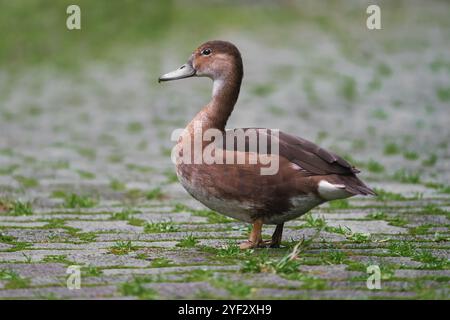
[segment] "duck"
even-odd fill
[[[277,248],[281,246],[284,224],[305,214],[315,207],[329,201],[360,195],[376,195],[374,191],[356,176],[361,172],[343,158],[305,139],[278,130],[262,128],[248,128],[226,129],[226,124],[237,102],[243,77],[243,63],[240,51],[231,41],[213,40],[204,43],[194,50],[187,62],[174,71],[161,75],[157,82],[164,82],[195,77],[207,77],[213,81],[211,100],[195,116],[181,132],[172,153],[177,176],[184,189],[194,198],[210,209],[223,215],[251,224],[251,229],[248,239],[239,245],[240,249]],[[262,225],[276,225],[271,240],[262,240]],[[197,161],[195,151],[200,154],[212,149],[211,155],[218,161]],[[268,174],[263,174],[262,170],[267,167],[267,158],[277,163],[276,170]],[[236,132],[244,135],[244,143],[228,143],[227,138],[236,139]],[[212,132],[207,139],[200,140],[196,138],[196,133]],[[257,144],[250,144],[250,137],[256,136]],[[265,147],[261,147],[260,141],[268,141]],[[225,159],[235,160],[226,162],[220,161]],[[240,156],[244,161],[236,161]]]

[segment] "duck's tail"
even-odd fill
[[[376,196],[376,192],[368,186],[355,175],[337,175],[338,181],[345,186],[345,190],[355,195],[371,195]]]

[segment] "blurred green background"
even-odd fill
[[[419,11],[411,10],[411,7],[421,3],[413,1],[340,1],[336,0],[319,2],[286,0],[260,1],[253,0],[237,1],[145,0],[80,0],[76,1],[28,0],[16,1],[0,0],[0,30],[2,30],[2,39],[0,43],[0,66],[10,68],[43,62],[65,67],[77,65],[85,60],[112,58],[119,62],[127,59],[127,55],[141,47],[154,48],[162,41],[177,39],[179,46],[196,45],[206,39],[228,32],[257,35],[266,34],[274,40],[284,41],[283,31],[295,26],[301,33],[301,26],[333,33],[347,50],[360,50],[357,42],[363,39],[355,34],[356,30],[365,31],[366,8],[370,4],[380,4],[383,9],[383,27],[388,30],[390,26],[409,20],[427,7],[422,5]],[[82,20],[82,31],[70,31],[66,29],[66,7],[72,3],[81,6]],[[422,17],[418,16],[419,21],[438,25],[442,28],[449,27],[448,10],[436,10],[433,14],[438,14],[443,16],[431,18],[425,11]],[[392,50],[399,44],[390,43]],[[405,34],[405,42],[410,36]],[[442,0],[441,6],[447,2]]]
[[[107,133],[117,140],[126,139],[121,129],[138,122],[142,132],[140,153],[161,152],[168,167],[167,150],[171,147],[170,132],[177,127],[183,127],[210,97],[211,83],[205,79],[194,79],[161,85],[156,82],[158,76],[181,65],[199,44],[212,39],[232,40],[241,50],[244,62],[244,82],[237,108],[230,119],[229,126],[263,126],[282,129],[307,138],[344,155],[360,167],[367,168],[374,179],[392,178],[403,181],[416,181],[418,175],[444,181],[447,177],[437,172],[450,172],[445,164],[448,157],[448,107],[450,100],[450,2],[442,0],[425,1],[349,0],[316,1],[274,0],[257,1],[189,0],[95,0],[68,1],[34,0],[12,1],[0,0],[0,28],[2,32],[0,44],[0,79],[1,117],[5,122],[2,146],[15,148],[38,131],[48,130],[49,134],[38,141],[46,146],[66,143],[69,138],[60,136],[61,128],[74,131],[70,141],[82,140],[82,145],[92,140],[92,149],[100,149],[99,140]],[[67,30],[66,25],[66,7],[75,3],[81,7],[81,30]],[[367,30],[367,6],[376,3],[381,7],[382,30]],[[90,122],[98,130],[88,134],[77,127]],[[16,130],[23,141],[17,142],[7,137],[17,137]],[[422,169],[428,162],[433,164],[432,168]]]
[[[132,51],[131,47],[142,46],[155,47],[157,43],[177,32],[186,44],[194,38],[207,38],[219,29],[226,28],[234,30],[241,28],[257,28],[266,24],[288,23],[299,19],[299,11],[293,9],[289,2],[276,2],[259,5],[257,1],[189,1],[155,0],[146,1],[138,0],[61,1],[41,0],[9,1],[3,0],[0,3],[0,28],[3,32],[1,44],[0,57],[2,66],[15,66],[45,62],[65,66],[72,66],[86,59],[114,58],[119,60],[126,59],[124,48]],[[82,31],[71,31],[66,28],[66,8],[71,4],[77,4],[81,7]]]

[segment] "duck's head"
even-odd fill
[[[187,63],[186,63],[176,70],[165,74],[159,77],[159,82],[164,81],[168,81],[186,78],[195,76],[204,77],[208,77],[214,80],[222,80],[232,76],[240,83],[243,73],[242,60],[239,50],[231,42],[215,40],[213,41],[208,41],[197,48],[192,54]]]

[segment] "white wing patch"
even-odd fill
[[[318,188],[319,195],[323,198],[327,200],[333,200],[345,198],[346,198],[350,196],[352,194],[345,190],[345,185],[339,184],[332,184],[325,180],[321,180],[319,183]]]

